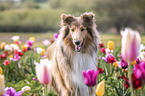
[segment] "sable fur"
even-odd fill
[[[67,15],[63,14],[61,17],[62,22],[61,23],[60,35],[59,36],[57,40],[48,48],[46,58],[47,58],[52,61],[52,64],[50,65],[50,69],[52,76],[52,82],[50,86],[55,90],[58,95],[59,96],[95,96],[94,89],[94,87],[87,87],[84,83],[83,81],[82,70],[92,69],[97,70],[97,49],[98,33],[96,29],[96,26],[94,22],[94,15],[91,11],[90,13],[85,13],[83,14],[79,17],[75,17],[71,15]],[[79,40],[81,44],[81,48],[80,52],[76,52],[76,48],[75,41],[78,40]],[[93,92],[93,94],[90,93]]]

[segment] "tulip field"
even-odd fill
[[[142,90],[145,90],[145,35],[139,35],[137,31],[127,28],[119,35],[109,34],[100,34],[101,39],[98,45],[98,71],[95,85],[97,90],[95,90],[96,96],[145,96],[145,92]],[[48,87],[49,90],[45,90],[45,83],[40,80],[38,75],[39,74],[35,72],[42,67],[36,67],[45,56],[47,48],[56,40],[59,35],[58,33],[54,33],[48,32],[50,33],[37,33],[33,34],[33,33],[28,34],[24,33],[0,33],[0,96],[57,96],[54,90]],[[51,82],[50,77],[47,83]],[[86,86],[88,85],[84,82]],[[141,36],[141,41],[140,39]]]

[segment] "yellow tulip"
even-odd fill
[[[35,37],[30,37],[29,40],[34,42],[33,43],[35,42]]]
[[[4,79],[4,75],[0,75],[0,96],[2,96],[5,92],[5,86]]]
[[[41,55],[44,55],[45,53],[45,49],[42,49]]]
[[[134,60],[131,64],[131,65],[135,65],[136,64],[136,60]]]
[[[96,91],[96,95],[99,96],[103,96],[105,91],[105,80],[102,80],[97,86]]]
[[[114,67],[118,67],[118,66],[117,62],[115,62],[113,63]]]
[[[0,68],[0,76],[3,72],[3,71],[1,67]]]
[[[3,50],[6,44],[5,42],[2,42],[0,46],[2,50]]]
[[[107,43],[107,47],[109,50],[113,50],[114,48],[114,42],[112,41],[108,41]]]

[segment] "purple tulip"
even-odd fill
[[[140,64],[136,64],[134,67],[133,72],[134,70],[134,74],[138,80],[143,81],[141,80],[145,81],[145,62],[141,62]]]
[[[122,58],[120,64],[121,62],[121,68],[124,69],[128,68],[128,63],[123,59]]]
[[[97,82],[97,77],[99,73],[99,70],[95,72],[94,70],[90,70],[84,71],[83,69],[82,73],[84,82],[87,86],[95,86]]]
[[[10,87],[11,88],[6,87],[5,90],[5,94],[2,96],[20,96],[24,93],[21,91],[16,92],[16,91],[14,88]]]

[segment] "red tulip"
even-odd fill
[[[7,60],[5,60],[3,64],[6,66],[9,65],[10,62]]]

